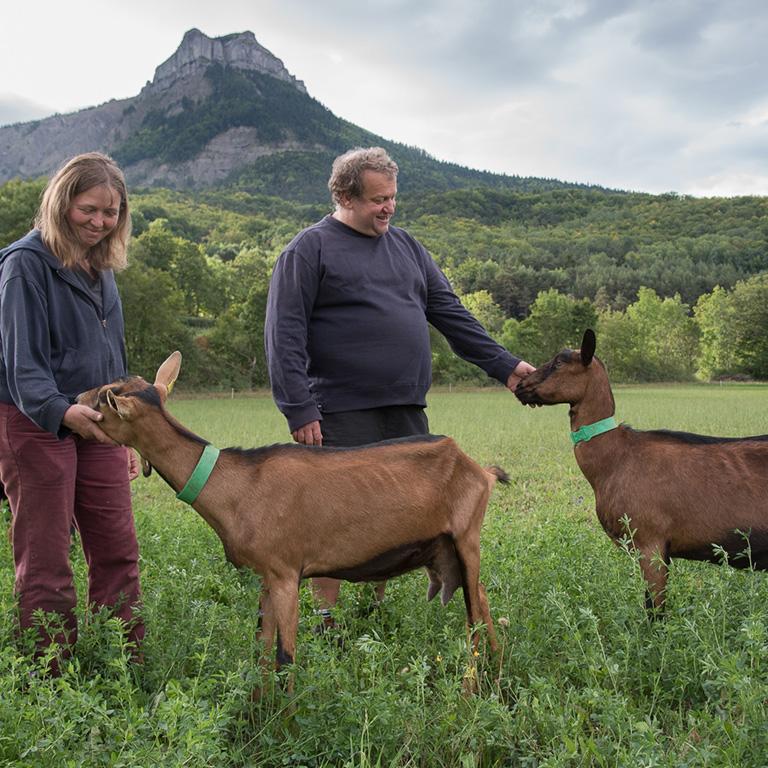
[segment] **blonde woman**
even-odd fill
[[[137,543],[131,507],[129,482],[139,473],[134,454],[112,443],[99,427],[100,414],[73,401],[79,393],[126,374],[123,314],[113,272],[125,267],[130,216],[124,176],[112,159],[97,152],[73,157],[49,180],[32,231],[0,252],[0,478],[11,507],[16,592],[22,629],[37,626],[39,652],[55,639],[66,657],[77,637],[76,598],[69,556],[72,526],[78,529],[88,567],[88,604],[95,607],[109,606],[125,621],[129,639],[138,647],[145,630],[134,614],[140,598]],[[39,611],[53,615],[40,623]],[[54,660],[51,673],[59,672],[58,660]]]

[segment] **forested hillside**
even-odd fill
[[[456,290],[495,336],[511,350],[538,364],[564,345],[577,346],[585,326],[598,328],[598,353],[609,363],[614,381],[680,380],[717,377],[768,378],[768,199],[755,197],[700,199],[579,189],[557,189],[529,192],[477,187],[425,193],[423,185],[410,184],[407,172],[400,177],[400,200],[396,221],[422,240],[451,279]],[[297,230],[329,212],[329,204],[296,202],[248,191],[242,179],[235,186],[193,194],[162,190],[133,191],[134,230],[128,270],[119,276],[126,314],[132,370],[148,373],[174,347],[185,352],[185,385],[200,388],[259,387],[267,384],[262,341],[263,318],[269,274],[277,256]],[[44,182],[11,181],[0,188],[0,243],[9,243],[28,229]],[[454,357],[443,340],[435,335],[432,350],[437,382],[483,382],[484,375]]]

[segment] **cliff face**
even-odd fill
[[[115,143],[115,137],[120,135],[123,107],[132,100],[112,101],[99,107],[95,107],[64,115],[57,115],[37,121],[22,123],[0,128],[0,184],[14,177],[31,178],[51,174],[69,157],[82,152],[97,150],[109,152]]]
[[[307,93],[304,83],[295,79],[285,68],[282,61],[260,45],[252,32],[234,34],[219,38],[209,38],[197,29],[191,29],[185,34],[180,46],[172,56],[156,68],[153,81],[146,86],[145,90],[156,92],[172,89],[179,80],[201,74],[212,62],[242,70],[261,72],[294,85],[302,93]]]
[[[210,39],[196,28],[186,33],[177,51],[156,69],[154,77],[136,97],[107,103],[80,111],[0,128],[0,184],[14,177],[31,178],[51,174],[68,158],[81,152],[97,150],[119,155],[122,147],[147,133],[147,121],[151,117],[155,127],[159,119],[175,117],[212,97],[212,86],[205,73],[214,65],[245,73],[269,76],[285,84],[309,100],[305,85],[291,75],[280,60],[259,44],[251,31]],[[256,159],[275,152],[306,148],[286,135],[266,141],[252,125],[238,125],[236,116],[233,124],[225,125],[190,157],[170,162],[148,155],[123,164],[127,179],[133,185],[164,185],[174,187],[201,187],[215,184]]]

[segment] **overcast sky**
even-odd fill
[[[0,124],[37,118],[135,95],[179,45],[185,31],[195,26],[210,37],[250,30],[320,102],[338,116],[389,139],[420,147],[436,157],[474,168],[657,193],[672,191],[696,195],[768,194],[768,2],[763,0],[281,0],[136,0],[108,5],[41,0],[13,3],[4,9],[0,50]]]

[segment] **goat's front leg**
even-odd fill
[[[640,566],[647,586],[646,599],[646,608],[650,619],[659,618],[663,616],[670,558],[669,553],[669,543],[665,542],[661,544],[655,543],[653,545],[638,547],[640,555]]]
[[[274,639],[275,627],[275,621],[274,612],[271,599],[270,589],[265,579],[262,584],[262,589],[260,597],[259,606],[258,624],[256,636],[257,642],[262,642],[262,649],[260,657],[260,662],[263,666],[265,657],[269,657]]]
[[[269,672],[269,664],[276,626],[275,617],[269,586],[266,580],[263,580],[259,603],[259,610],[256,640],[261,646],[259,660],[259,665],[262,671],[262,675],[265,679]],[[261,698],[262,688],[259,686],[252,691],[251,698],[255,701]]]
[[[279,670],[283,665],[293,663],[295,656],[296,638],[298,627],[298,582],[291,579],[276,579],[264,577],[260,600],[259,623],[256,638],[262,645],[259,662],[265,677],[269,673],[271,653],[277,631],[277,645],[275,653],[275,668]],[[252,694],[253,700],[261,697],[261,689],[256,689]],[[292,690],[292,681],[288,682],[288,691]]]
[[[298,620],[298,587],[292,580],[267,582],[265,578],[260,603],[259,629],[256,637],[263,642],[262,664],[266,664],[274,642],[275,630],[277,630],[276,666],[277,670],[284,664],[290,664],[294,661]]]
[[[295,658],[296,640],[298,625],[298,593],[299,581],[298,577],[288,576],[273,581],[270,586],[270,597],[277,633],[276,668],[279,669],[284,665],[293,663]],[[289,679],[287,687],[288,693],[293,690],[293,680]]]
[[[285,664],[292,664],[295,658],[296,638],[298,627],[298,585],[296,581],[291,580],[274,585],[272,592],[273,605],[278,633],[276,655],[276,665],[278,669]]]

